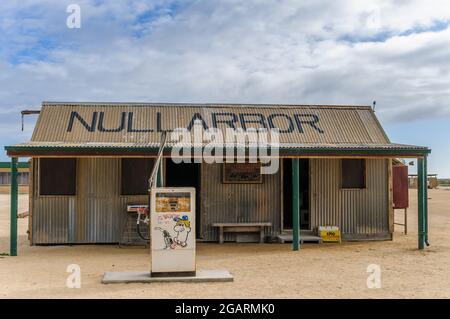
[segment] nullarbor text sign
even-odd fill
[[[191,276],[195,275],[195,246],[196,242],[195,225],[195,188],[157,188],[151,190],[151,272],[152,276],[165,275],[182,275]]]
[[[323,134],[324,132],[319,123],[320,119],[318,115],[311,113],[295,113],[291,115],[282,113],[272,113],[265,115],[261,113],[237,113],[211,112],[208,116],[197,113],[192,114],[189,121],[178,124],[190,131],[194,125],[195,121],[199,121],[204,129],[217,128],[221,126],[227,127],[235,130],[240,127],[245,131],[250,127],[254,127],[266,129],[278,129],[279,133],[283,133],[287,134],[296,132],[301,133],[305,133],[305,129],[314,131]],[[132,112],[122,112],[114,117],[112,127],[109,126],[104,123],[112,116],[102,111],[99,112],[95,111],[88,115],[82,115],[75,111],[71,111],[68,121],[66,132],[72,132],[76,126],[81,126],[88,132],[113,133],[135,133],[168,132],[173,131],[174,127],[164,127],[163,122],[167,122],[167,118],[162,118],[169,115],[159,112],[149,121],[145,118],[141,118]],[[141,126],[144,121],[145,126]]]

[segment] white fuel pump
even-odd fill
[[[195,259],[195,247],[196,243],[195,224],[195,188],[153,188],[151,191],[151,208],[150,213],[151,217],[151,276],[195,276],[196,272]]]

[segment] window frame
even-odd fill
[[[148,186],[147,184],[147,189],[145,194],[124,194],[123,179],[123,160],[130,159],[141,159],[154,162],[151,164],[153,165],[155,160],[157,160],[153,157],[143,157],[145,158],[137,157],[122,157],[120,158],[119,177],[119,196],[123,197],[138,196],[149,196]],[[149,173],[150,175],[151,173],[151,168]]]
[[[363,158],[342,158],[340,161],[340,189],[343,190],[354,191],[363,190],[367,189],[367,159]],[[363,161],[363,187],[344,187],[343,182],[343,164],[344,160],[359,160]]]
[[[50,198],[55,197],[59,198],[64,197],[73,198],[78,196],[78,177],[79,163],[78,158],[72,157],[63,157],[58,159],[74,159],[75,161],[75,183],[74,194],[69,195],[67,194],[42,194],[42,189],[41,185],[42,177],[41,175],[42,171],[42,162],[41,164],[42,159],[48,159],[46,158],[39,158],[37,170],[37,185],[38,189],[37,196],[40,198]],[[30,185],[30,174],[29,177],[29,184],[27,185]]]

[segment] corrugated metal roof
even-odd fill
[[[281,142],[286,143],[387,143],[388,139],[375,117],[371,108],[362,106],[352,107],[341,106],[261,105],[190,105],[168,104],[44,104],[31,140],[37,142],[73,142],[156,143],[160,141],[160,130],[169,130],[177,128],[187,128],[194,117],[200,115],[208,127],[217,127],[224,130],[228,127],[225,121],[232,121],[237,128],[271,126],[286,130],[291,126],[292,132],[281,133]],[[91,131],[81,124],[80,117],[90,125],[95,122]],[[296,118],[301,121],[301,132],[297,124]],[[152,132],[135,132],[139,130],[152,130]],[[264,124],[250,122],[261,120]]]
[[[7,148],[9,155],[18,150],[31,150],[104,149],[128,149],[151,150],[159,146],[162,131],[180,128],[191,128],[194,120],[199,118],[205,128],[218,128],[224,130],[228,128],[280,128],[280,149],[345,149],[350,150],[373,149],[393,149],[426,150],[426,148],[396,144],[391,144],[370,106],[296,105],[195,104],[93,103],[70,103],[44,102],[31,141],[27,143],[13,146]],[[174,143],[168,143],[169,148]]]

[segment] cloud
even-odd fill
[[[419,118],[438,118],[450,116],[449,62],[450,56],[449,28],[450,6],[447,1],[435,1],[432,6],[426,1],[286,1],[272,0],[224,1],[204,0],[182,1],[49,1],[26,0],[19,2],[3,1],[0,5],[0,78],[0,102],[1,116],[6,117],[24,108],[38,108],[42,100],[97,101],[207,102],[262,103],[368,104],[377,99],[377,112],[383,121],[413,121]],[[81,6],[82,28],[78,30],[66,28],[66,5],[74,2]],[[2,126],[2,130],[12,134],[14,128]]]

